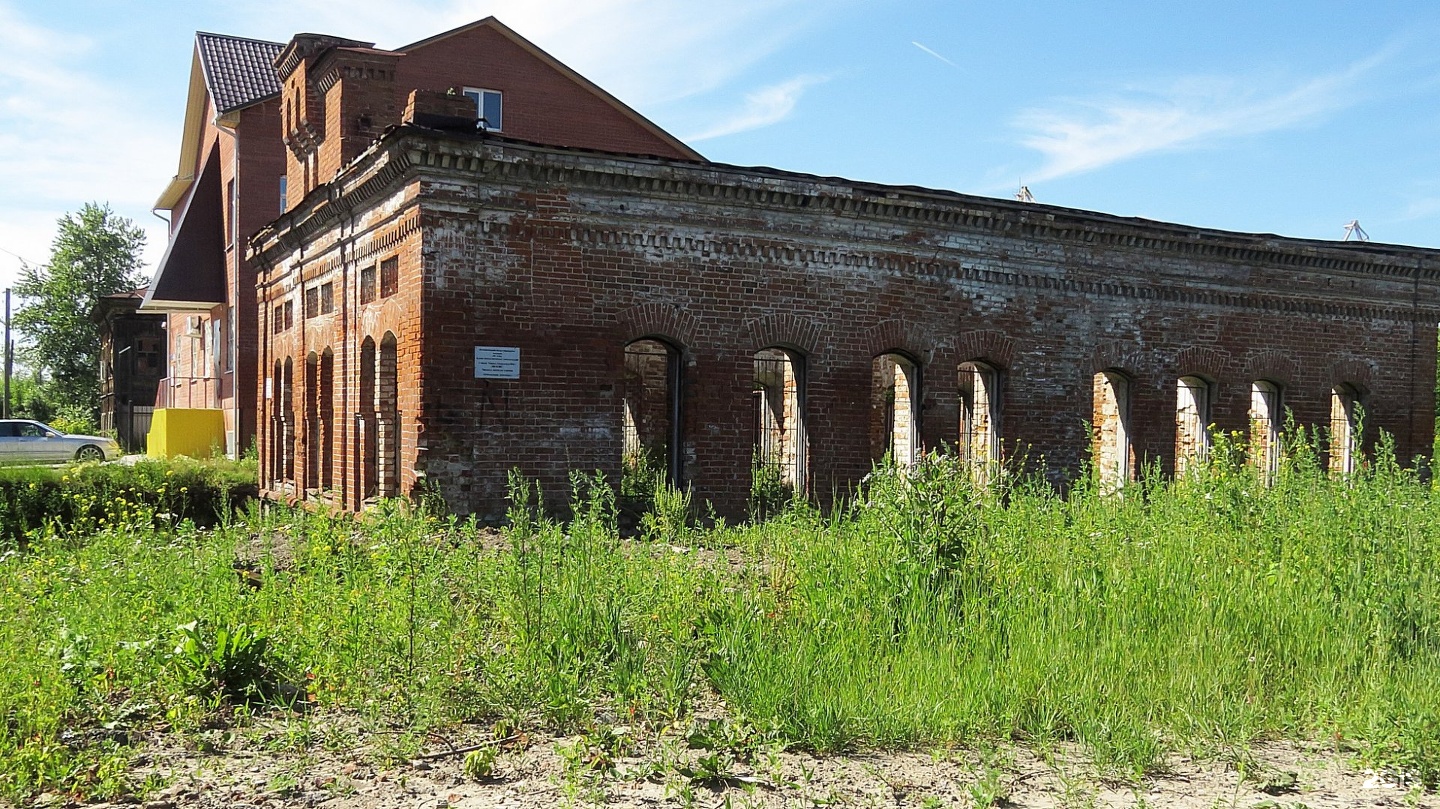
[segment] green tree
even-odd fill
[[[145,240],[144,231],[127,218],[115,214],[107,205],[88,203],[77,213],[68,213],[59,219],[50,259],[44,267],[24,266],[14,291],[22,300],[12,322],[25,341],[22,351],[28,365],[41,372],[47,380],[45,398],[59,408],[70,408],[88,413],[92,421],[97,418],[99,405],[99,332],[90,315],[101,296],[137,288],[142,283],[140,254]]]

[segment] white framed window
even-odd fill
[[[476,102],[477,112],[477,117],[483,121],[485,131],[501,131],[503,127],[503,100],[501,91],[467,87],[463,91],[464,95]]]

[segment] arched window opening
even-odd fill
[[[318,489],[320,473],[319,412],[319,355],[312,351],[307,355],[305,366],[304,395],[305,411],[303,427],[303,439],[305,462],[305,473],[304,488],[308,490]]]
[[[1117,371],[1104,371],[1093,376],[1093,405],[1092,428],[1094,432],[1093,459],[1101,492],[1110,493],[1118,491],[1134,478],[1134,462],[1130,431],[1130,383],[1125,375]]]
[[[879,461],[889,456],[898,467],[907,468],[913,466],[920,453],[919,419],[920,383],[919,366],[907,357],[894,351],[876,356],[872,363],[872,407],[871,430],[872,459]]]
[[[280,410],[282,422],[281,429],[282,479],[293,486],[295,482],[295,442],[293,388],[293,359],[287,358],[283,362],[281,389],[279,393]]]
[[[380,344],[375,393],[378,493],[382,497],[394,497],[399,495],[400,435],[398,401],[398,370],[397,339],[393,333],[386,332]]]
[[[268,393],[270,416],[270,425],[267,448],[267,483],[276,484],[282,481],[284,476],[284,412],[281,404],[284,392],[283,362],[278,359],[275,363]]]
[[[359,363],[358,408],[356,415],[357,440],[356,445],[356,468],[358,477],[356,490],[361,501],[376,497],[378,485],[376,450],[376,415],[375,411],[377,354],[374,340],[367,336],[361,346]]]
[[[320,460],[320,486],[324,489],[329,490],[335,488],[334,473],[334,454],[335,446],[334,423],[334,353],[328,346],[320,357],[319,364],[318,407]]]
[[[1207,429],[1209,423],[1210,387],[1207,381],[1199,377],[1187,376],[1177,380],[1175,472],[1178,477],[1201,466],[1209,456],[1209,437]]]
[[[1359,417],[1361,409],[1357,390],[1350,385],[1342,384],[1332,389],[1331,396],[1329,461],[1329,472],[1339,475],[1348,475],[1355,471],[1359,453]]]
[[[681,479],[680,446],[680,377],[681,371],[680,352],[669,343],[646,337],[627,344],[624,349],[624,389],[622,395],[622,466],[624,475],[645,490],[656,475],[677,487]]]
[[[1000,423],[1000,375],[992,366],[979,362],[965,362],[960,365],[958,380],[959,428],[957,447],[960,458],[969,466],[976,481],[983,484],[989,481],[997,471],[1001,458]]]
[[[804,425],[804,396],[803,359],[798,353],[774,347],[757,351],[753,358],[754,368],[753,396],[754,402],[752,492],[765,501],[783,501],[806,492],[807,443]]]
[[[1250,433],[1249,438],[1249,461],[1264,477],[1270,482],[1278,471],[1280,455],[1279,424],[1281,402],[1279,386],[1263,380],[1252,383],[1251,402],[1249,412]]]

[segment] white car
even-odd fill
[[[0,420],[0,463],[86,461],[102,461],[120,457],[123,453],[117,441],[107,437],[63,434],[44,424],[29,420]]]

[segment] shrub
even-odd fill
[[[21,545],[30,533],[48,529],[60,532],[88,532],[102,525],[133,524],[161,527],[188,520],[203,528],[215,525],[256,494],[256,472],[253,462],[197,461],[183,458],[165,461],[145,459],[131,466],[116,464],[74,464],[61,467],[0,467],[0,545]]]

